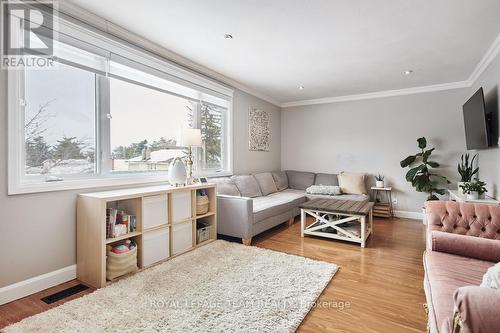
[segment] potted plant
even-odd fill
[[[470,157],[468,153],[464,154],[466,155],[461,155],[461,161],[458,165],[458,172],[461,176],[461,180],[458,184],[458,190],[465,194],[463,191],[462,186],[463,185],[472,181],[472,177],[476,174],[478,173],[479,168],[473,168],[474,160],[476,159],[477,155],[477,154],[473,156],[472,161],[471,159],[469,164],[469,157]]]
[[[374,176],[374,177],[376,181],[376,187],[381,188],[385,187],[384,186],[384,176],[379,174],[377,175]]]
[[[450,183],[446,177],[437,174],[431,169],[440,167],[439,163],[430,160],[431,155],[435,148],[427,149],[426,151],[427,141],[425,137],[417,139],[418,146],[421,151],[414,155],[410,155],[400,162],[402,168],[411,167],[406,174],[406,180],[412,184],[418,192],[424,192],[428,194],[427,200],[440,200],[435,194],[445,194],[445,189],[439,187],[441,183]]]
[[[462,190],[468,200],[478,200],[483,194],[487,192],[487,190],[485,187],[486,183],[477,179],[476,181],[464,183],[461,187]]]

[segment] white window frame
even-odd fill
[[[109,139],[109,119],[106,113],[97,111],[96,120],[96,156],[97,174],[84,176],[77,178],[70,176],[62,181],[48,182],[39,178],[32,181],[27,181],[25,175],[25,166],[24,107],[21,102],[23,95],[23,70],[9,70],[7,74],[8,86],[8,195],[101,187],[158,183],[165,183],[167,178],[165,173],[156,174],[152,173],[120,173],[114,174],[110,172],[109,157],[111,152],[103,151],[103,147],[109,150],[109,142],[102,142]],[[99,48],[159,70],[169,76],[173,82],[181,84],[190,88],[199,89],[202,94],[213,95],[217,97],[222,97],[228,101],[224,140],[222,149],[227,153],[225,157],[226,169],[216,172],[209,169],[195,174],[196,177],[219,176],[231,175],[233,168],[233,155],[232,146],[233,138],[232,119],[234,90],[199,74],[181,67],[165,59],[138,48],[124,41],[118,41],[114,38],[83,24],[74,22],[56,16],[58,32],[86,42]],[[109,99],[103,98],[99,92],[96,96],[96,104],[106,103],[109,111]]]

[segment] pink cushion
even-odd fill
[[[451,201],[429,201],[425,203],[428,227],[430,231],[434,230],[457,234],[500,240],[500,205],[492,205],[468,203],[462,203]]]
[[[442,252],[483,260],[494,262],[500,262],[500,241],[491,239],[487,239],[444,232],[434,230],[431,235],[432,243],[432,250]]]
[[[494,264],[490,262],[439,252],[431,251],[427,251],[424,255],[425,277],[425,289],[429,310],[429,323],[431,328],[431,332],[439,332],[444,322],[453,316],[453,293],[457,288],[470,285],[479,285],[485,272]]]
[[[462,333],[496,332],[500,332],[500,319],[499,315],[500,303],[500,291],[494,289],[478,287],[479,286],[470,286],[457,289],[454,295],[454,304],[460,316],[462,324]]]

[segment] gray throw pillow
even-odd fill
[[[216,184],[216,188],[217,194],[235,196],[241,196],[240,192],[231,178],[227,177],[222,177],[224,178],[211,178],[210,177],[209,182]]]
[[[260,173],[254,174],[254,176],[258,183],[262,193],[263,196],[273,193],[277,192],[278,190],[275,183],[273,178],[270,172],[266,172],[264,173]]]
[[[262,196],[261,190],[257,181],[253,175],[240,175],[236,176],[232,176],[231,179],[233,180],[241,194],[240,196],[253,198],[254,197]]]
[[[315,181],[315,185],[317,185],[338,186],[339,185],[338,178],[337,174],[335,174],[317,173],[316,176]]]
[[[282,171],[274,171],[276,172],[272,172],[272,175],[276,185],[276,186],[279,192],[280,191],[287,189],[289,185],[288,182],[288,178],[286,172]]]
[[[289,187],[293,189],[304,190],[310,186],[314,184],[315,177],[315,173],[310,172],[294,171],[286,171],[286,172],[288,179]]]

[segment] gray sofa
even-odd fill
[[[290,225],[296,216],[300,214],[299,205],[313,198],[331,198],[347,200],[368,201],[370,197],[366,194],[318,195],[307,194],[305,189],[312,185],[338,185],[338,179],[336,174],[328,174],[297,171],[277,171],[210,179],[210,182],[217,184],[217,213],[218,233],[224,235],[241,238],[245,245],[250,245],[252,237],[275,226],[288,221]]]

